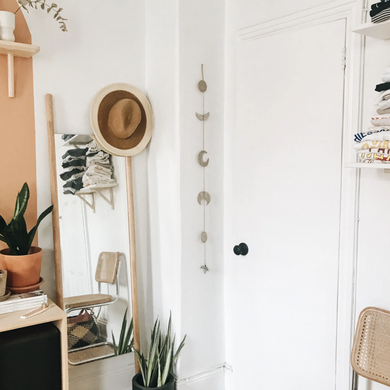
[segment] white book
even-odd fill
[[[11,312],[28,309],[34,308],[39,306],[46,302],[47,302],[47,295],[41,290],[37,290],[27,293],[17,294],[13,294],[6,300],[0,303],[0,314],[5,314]]]
[[[12,306],[5,308],[1,308],[0,311],[0,315],[3,314],[9,313],[11,312],[29,310],[40,306],[45,302],[34,302],[36,303],[31,303],[19,306]]]
[[[5,306],[14,305],[23,302],[35,302],[33,301],[42,302],[45,298],[46,294],[41,290],[34,290],[34,291],[26,293],[16,294],[11,294],[7,300],[0,302],[0,308]]]

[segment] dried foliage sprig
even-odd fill
[[[17,0],[20,6],[15,12],[15,14],[22,8],[28,12],[29,12],[27,6],[36,9],[40,8],[45,11],[49,14],[53,10],[53,18],[59,22],[61,30],[64,32],[68,31],[65,23],[66,19],[61,16],[61,12],[64,8],[58,8],[58,5],[54,3],[50,4],[46,3],[46,0]]]

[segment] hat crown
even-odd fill
[[[111,132],[117,137],[121,139],[126,139],[132,135],[135,131],[140,123],[142,118],[142,113],[140,108],[137,102],[132,99],[121,99],[112,106],[109,112],[108,119],[108,127]]]

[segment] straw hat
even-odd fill
[[[132,156],[137,154],[145,148],[151,139],[153,124],[153,115],[151,105],[143,93],[136,88],[130,85],[122,83],[112,84],[102,89],[94,98],[91,108],[91,124],[97,142],[104,150],[111,154],[119,156]]]

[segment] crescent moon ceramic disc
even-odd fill
[[[210,203],[211,199],[210,195],[209,193],[205,191],[201,191],[198,195],[197,199],[199,204],[201,204],[202,200],[205,200],[207,205]]]
[[[196,113],[196,117],[201,121],[206,121],[209,117],[209,113],[203,114],[204,115]]]
[[[203,150],[200,153],[199,151],[198,157],[198,161],[201,166],[204,167],[208,166],[209,162],[209,158],[208,157],[206,161],[205,162],[203,158],[204,154],[207,154],[207,151]]]

